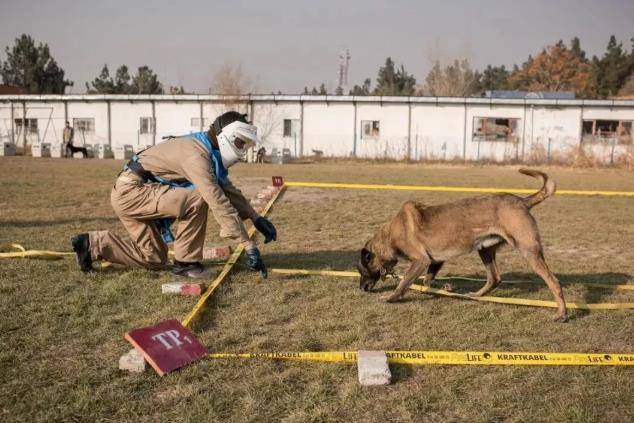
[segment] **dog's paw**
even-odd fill
[[[565,323],[569,321],[569,318],[566,312],[562,315],[557,315],[553,320],[554,322],[561,323]]]

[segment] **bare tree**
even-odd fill
[[[223,104],[225,110],[239,110],[246,107],[246,103],[241,103],[235,97],[251,93],[254,89],[254,85],[250,76],[244,71],[241,63],[236,63],[226,61],[213,75],[213,81],[210,89],[210,93],[220,95],[226,97]]]
[[[251,77],[244,71],[241,63],[225,62],[213,75],[213,80],[210,92],[214,94],[230,96],[247,94],[253,91],[253,83]]]
[[[443,67],[437,60],[427,76],[422,91],[422,95],[441,96],[457,96],[462,97],[475,94],[478,90],[478,75],[471,68],[467,59],[460,60],[456,59],[453,63]]]

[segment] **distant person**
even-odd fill
[[[73,145],[74,133],[74,128],[70,126],[69,121],[66,121],[65,127],[63,131],[63,141],[64,145],[65,157],[68,157],[72,158],[75,152],[81,152],[84,158],[87,158],[88,155],[86,147],[76,147]]]
[[[266,155],[266,150],[264,146],[263,146],[258,149],[255,162],[258,163],[264,163],[265,153]]]

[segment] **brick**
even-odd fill
[[[391,381],[391,373],[387,361],[387,354],[383,351],[372,351],[362,350],[358,352],[357,358],[359,383],[364,386],[385,385],[389,385]]]
[[[144,372],[146,368],[146,362],[142,354],[135,349],[132,349],[127,353],[121,356],[119,360],[119,369],[139,373]]]
[[[200,283],[196,283],[172,282],[170,283],[162,284],[162,294],[171,294],[189,296],[200,296],[205,288]]]
[[[254,206],[265,205],[266,203],[267,202],[262,199],[257,198],[250,200],[251,205]]]
[[[229,258],[232,252],[231,246],[219,246],[217,247],[203,248],[203,260],[209,260],[224,259]]]
[[[271,199],[273,195],[269,192],[265,191],[258,193],[257,196],[258,199],[267,200],[267,201]]]

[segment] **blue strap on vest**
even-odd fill
[[[223,165],[220,151],[213,148],[206,132],[196,132],[178,138],[188,138],[200,142],[210,153],[210,161],[213,167],[216,178],[220,186],[225,186],[228,182],[228,171]],[[156,226],[159,231],[164,242],[169,243],[174,242],[175,238],[171,230],[171,226],[175,220],[174,218],[159,218],[154,221]],[[196,187],[190,182],[186,180],[181,182],[171,181],[152,174],[148,173],[152,177],[148,180],[154,179],[156,182],[173,187],[193,189]],[[139,163],[139,157],[135,154],[130,160]],[[128,164],[123,168],[128,171]]]

